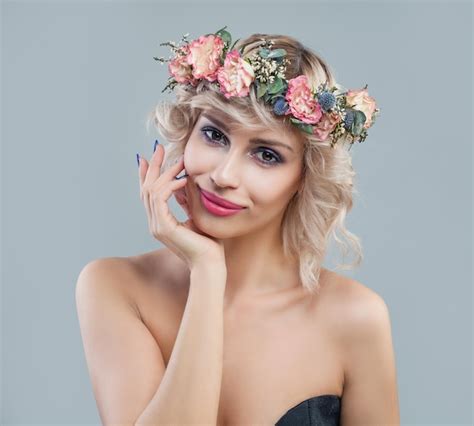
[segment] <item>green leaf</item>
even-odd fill
[[[216,33],[217,36],[221,37],[224,42],[227,46],[228,47],[230,46],[232,42],[232,38],[230,33],[227,31],[223,29],[222,29],[217,32]],[[226,28],[225,26],[224,28]]]
[[[300,129],[307,133],[312,134],[313,134],[313,126],[300,120],[293,117],[290,117],[290,121]]]
[[[267,85],[264,83],[257,82],[257,98],[260,98],[265,95],[265,94],[267,90]]]
[[[229,51],[233,50],[236,44],[240,39],[240,38],[236,40],[235,41],[232,46],[231,46],[229,50],[231,50]]]
[[[272,95],[267,92],[264,95],[264,102],[266,103],[270,103],[272,99]]]
[[[355,114],[354,115],[354,119],[352,125],[352,133],[357,136],[362,132],[363,128],[363,126],[366,120],[366,116],[365,115],[362,111],[358,110],[354,110]]]
[[[214,33],[216,35],[220,34],[219,33],[227,28],[227,25],[225,26]]]
[[[290,117],[290,121],[295,124],[307,124],[302,121],[296,118],[292,117]]]
[[[299,128],[300,126],[300,129],[309,134],[313,134],[313,126],[309,125],[310,124],[306,124],[302,126],[300,124]]]
[[[299,129],[303,130],[303,132],[309,133],[311,136],[313,133],[313,127],[311,124],[299,122],[294,122],[296,121],[291,120]]]
[[[305,132],[309,134],[313,134],[313,126],[307,123],[302,122],[299,120],[292,118],[290,118],[290,121],[294,124],[300,129]]]
[[[276,102],[277,98],[280,97],[279,94],[275,95],[269,94],[267,93],[269,97],[269,101],[272,103]]]
[[[270,49],[266,48],[260,48],[259,51],[259,55],[263,58],[267,58],[270,53],[271,53]]]
[[[267,57],[270,58],[280,58],[286,56],[287,53],[285,49],[280,48],[278,49],[272,50],[268,55]]]
[[[275,94],[279,92],[284,89],[284,84],[283,80],[279,77],[278,77],[269,85],[268,92],[268,93],[273,94]]]

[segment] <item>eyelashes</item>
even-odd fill
[[[205,126],[200,130],[205,140],[214,145],[221,145],[220,141],[226,139],[225,135],[217,129],[211,126]],[[269,166],[273,166],[283,162],[282,157],[277,153],[271,149],[259,147],[260,151],[257,153],[270,154],[275,161],[270,161],[258,159],[256,160],[265,165]],[[214,139],[213,136],[209,137],[208,134],[210,131],[213,135],[218,134],[218,140]]]

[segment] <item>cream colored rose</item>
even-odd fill
[[[320,120],[314,127],[313,132],[317,140],[321,141],[325,141],[329,136],[329,134],[333,131],[336,126],[341,120],[340,116],[335,111],[330,113],[325,113]]]
[[[368,95],[368,92],[366,88],[358,90],[349,90],[346,95],[346,102],[348,106],[353,106],[354,109],[361,111],[365,114],[366,118],[366,122],[364,124],[364,128],[369,128],[372,124],[372,115],[376,108],[376,103],[374,98]]]
[[[220,37],[213,35],[201,36],[189,44],[188,62],[192,67],[193,76],[197,79],[205,78],[207,80],[211,82],[215,81],[217,77],[217,72],[221,65],[220,59],[224,46],[224,42]]]
[[[224,64],[218,71],[217,78],[220,85],[220,89],[226,98],[230,98],[231,96],[242,97],[249,95],[249,88],[255,78],[255,75],[252,66],[240,56],[240,54],[237,50],[233,50],[228,52],[225,59]]]

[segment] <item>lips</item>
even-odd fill
[[[234,209],[243,209],[244,207],[229,201],[217,196],[214,194],[204,190],[201,188],[199,188],[202,193],[203,196],[214,203],[225,208]]]

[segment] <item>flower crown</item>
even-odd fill
[[[380,111],[376,106],[375,99],[369,96],[367,90],[368,85],[358,90],[347,90],[339,84],[329,88],[326,83],[320,84],[316,90],[310,86],[307,75],[300,75],[289,80],[285,78],[286,65],[291,62],[285,57],[287,53],[283,48],[273,49],[274,41],[261,38],[259,51],[246,58],[242,57],[242,47],[237,51],[234,47],[238,40],[231,46],[232,38],[226,26],[213,34],[206,34],[190,42],[187,38],[189,34],[184,34],[179,45],[172,41],[161,43],[160,46],[168,45],[175,54],[167,59],[160,57],[153,57],[162,64],[169,61],[168,70],[171,75],[162,93],[167,89],[171,92],[177,84],[196,87],[200,80],[204,79],[215,85],[226,98],[248,96],[252,86],[258,99],[262,98],[264,102],[271,105],[274,113],[279,116],[290,115],[290,122],[319,141],[324,141],[330,137],[332,148],[340,140],[348,140],[352,146],[355,141],[362,142],[366,139],[368,130],[373,124]]]

